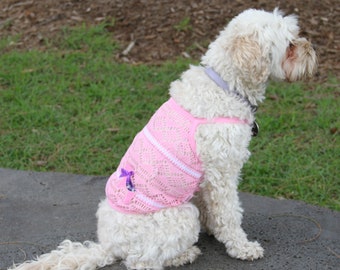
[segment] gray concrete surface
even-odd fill
[[[95,213],[98,202],[104,195],[104,186],[107,178],[57,173],[43,173],[0,169],[0,269],[6,269],[14,262],[18,263],[54,249],[63,239],[67,238],[77,241],[96,240],[96,224]],[[193,264],[173,269],[217,270],[225,269],[340,269],[340,212],[331,211],[327,209],[308,205],[302,202],[287,200],[279,200],[242,193],[240,194],[245,210],[243,226],[250,239],[257,239],[265,249],[265,255],[263,259],[251,262],[246,262],[230,258],[225,252],[225,248],[212,237],[202,233],[198,245],[203,253]],[[125,269],[124,265],[117,264],[104,268],[114,270]]]

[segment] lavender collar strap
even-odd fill
[[[228,83],[223,80],[218,73],[213,70],[213,68],[209,67],[205,67],[204,72],[205,70],[206,75],[212,80],[220,87],[225,91],[231,93],[232,93],[239,97],[240,99],[245,101],[251,108],[253,112],[256,112],[257,108],[257,106],[252,105],[250,101],[245,97],[236,91],[230,91]]]
[[[206,67],[204,71],[209,77],[211,79],[220,87],[224,90],[227,91],[229,90],[229,86],[228,86],[227,82],[226,82],[220,77],[218,73],[217,73],[210,67]]]
[[[223,80],[219,75],[218,73],[214,71],[211,67],[205,67],[204,72],[205,70],[206,75],[212,80],[220,87],[225,91],[228,92],[230,92],[230,91],[228,83]],[[243,97],[240,93],[236,92],[231,92],[240,98],[240,99],[245,101],[250,107],[254,114],[256,112],[257,108],[257,106],[252,105],[249,100],[245,97]],[[259,127],[256,121],[254,121],[252,125],[252,135],[255,136],[258,134],[259,128]]]

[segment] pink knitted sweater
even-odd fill
[[[171,97],[169,100],[162,105],[152,117],[148,123],[141,132],[137,134],[131,145],[122,159],[116,172],[112,174],[107,182],[106,189],[106,194],[109,204],[115,209],[121,212],[135,214],[143,214],[157,211],[163,208],[176,206],[189,201],[195,192],[199,190],[199,185],[202,179],[202,164],[196,152],[195,133],[197,126],[201,124],[211,123],[248,124],[248,122],[237,118],[215,118],[211,120],[194,117],[177,104]]]

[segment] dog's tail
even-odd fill
[[[51,253],[44,254],[40,256],[35,260],[27,261],[22,264],[13,266],[10,270],[69,270],[82,269],[91,270],[108,265],[114,263],[115,259],[102,248],[99,244],[89,241],[84,242],[83,244],[78,242],[73,242],[69,240],[64,240],[58,247],[57,249],[50,252]]]

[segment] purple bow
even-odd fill
[[[133,184],[131,179],[134,174],[134,172],[132,171],[128,171],[122,168],[121,171],[120,179],[122,177],[126,177],[126,186],[129,191],[135,191],[135,188]]]

